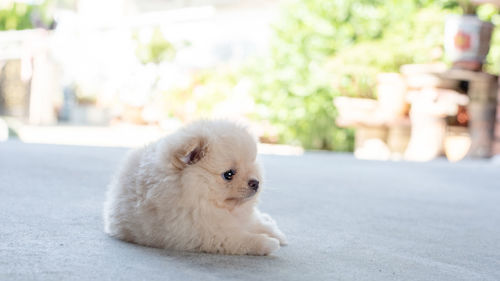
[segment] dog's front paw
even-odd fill
[[[279,230],[277,231],[275,231],[273,237],[279,240],[280,246],[284,246],[288,245],[288,241],[285,235]]]
[[[280,241],[277,239],[269,237],[260,238],[254,249],[253,249],[247,254],[254,255],[259,255],[261,256],[268,255],[273,252],[279,249],[280,247]]]

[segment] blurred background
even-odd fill
[[[354,152],[355,156],[362,159],[427,161],[444,155],[452,162],[468,157],[490,158],[500,154],[500,111],[498,105],[498,74],[500,70],[500,32],[494,27],[500,23],[500,1],[360,0],[86,0],[1,0],[0,5],[0,140],[19,139],[23,142],[132,147],[152,141],[190,121],[201,118],[227,118],[247,123],[259,137],[265,151],[289,154],[301,153],[304,149]]]

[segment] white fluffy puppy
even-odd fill
[[[271,217],[256,209],[257,196],[261,188],[262,179],[256,159],[257,151],[256,142],[246,129],[228,121],[198,121],[187,126],[177,132],[143,148],[131,151],[118,173],[110,185],[104,207],[105,232],[119,239],[153,247],[214,253],[233,254],[267,255],[286,244],[285,237]]]

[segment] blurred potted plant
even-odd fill
[[[469,0],[459,0],[458,3],[463,13],[462,15],[451,15],[447,17],[445,25],[445,50],[448,57],[453,63],[455,67],[476,71],[481,70],[482,65],[485,60],[489,50],[491,37],[494,25],[491,22],[483,21],[477,16],[477,4]]]

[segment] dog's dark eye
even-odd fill
[[[233,177],[236,173],[235,170],[231,169],[227,171],[226,171],[222,174],[223,178],[228,181],[231,181]]]

